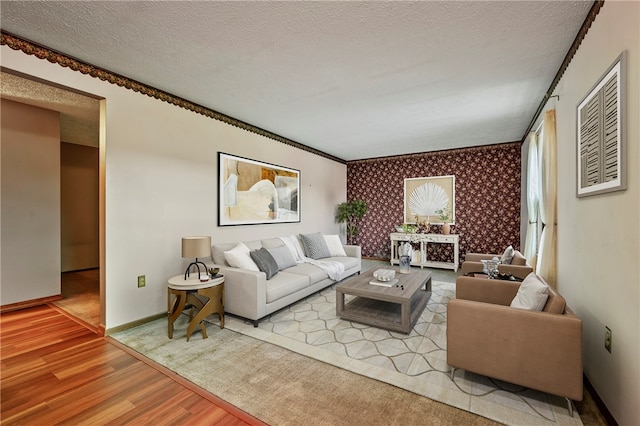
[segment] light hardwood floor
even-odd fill
[[[0,315],[1,365],[0,392],[0,425],[45,425],[49,424],[96,425],[114,424],[193,425],[219,424],[224,425],[260,425],[264,423],[152,362],[130,351],[110,338],[101,337],[84,325],[72,319],[67,313],[49,304]]]

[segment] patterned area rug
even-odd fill
[[[199,331],[195,331],[188,343],[185,338],[187,316],[183,315],[177,320],[174,339],[167,339],[167,319],[160,319],[111,335],[117,340],[270,424],[308,424],[310,417],[323,424],[347,424],[353,410],[360,410],[360,419],[372,424],[413,424],[424,421],[425,415],[443,419],[441,424],[486,424],[482,417],[509,425],[582,425],[577,410],[570,418],[564,399],[459,370],[452,381],[446,361],[446,308],[448,300],[455,298],[455,283],[432,281],[432,297],[409,335],[396,333],[336,318],[334,285],[266,318],[255,328],[252,323],[230,315],[225,316],[225,329],[220,331],[216,316],[209,317],[208,339],[202,339]],[[440,409],[422,396],[480,416],[472,418]],[[352,389],[367,389],[355,395]],[[320,362],[310,363],[309,357]],[[328,406],[326,398],[332,399]]]
[[[335,285],[309,297],[261,321],[257,329],[251,323],[231,316],[225,318],[225,327],[238,332],[282,347],[353,372],[390,384],[426,397],[506,424],[521,425],[543,424],[578,425],[582,423],[575,409],[573,418],[569,416],[565,399],[460,370],[456,371],[454,379],[450,378],[450,370],[446,362],[446,307],[449,300],[455,297],[455,284],[433,281],[432,286],[432,295],[425,309],[410,334],[406,335],[340,319],[336,315],[335,303],[336,299]]]

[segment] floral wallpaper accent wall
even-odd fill
[[[387,259],[391,256],[389,234],[395,231],[395,226],[403,223],[404,201],[404,178],[455,175],[455,213],[456,223],[451,228],[451,233],[460,235],[460,261],[464,261],[464,254],[468,252],[502,253],[509,244],[519,251],[520,243],[521,142],[504,144],[354,161],[347,162],[347,200],[362,199],[368,203],[368,212],[361,222],[357,242],[362,248],[362,256]],[[428,255],[430,259],[453,262],[453,247],[447,244],[429,244]],[[432,225],[429,232],[441,233],[440,226]]]

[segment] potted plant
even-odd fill
[[[339,223],[346,223],[347,237],[347,244],[354,244],[358,233],[358,226],[361,219],[367,212],[367,205],[365,201],[361,200],[355,200],[348,202],[344,202],[338,205],[336,215],[336,221]]]
[[[445,234],[449,234],[450,232],[450,228],[449,219],[450,219],[448,206],[447,206],[443,208],[435,211],[435,212],[438,217],[442,222],[442,227],[441,225],[442,233]]]

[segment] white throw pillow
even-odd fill
[[[250,253],[250,249],[246,245],[242,243],[238,243],[233,249],[224,252],[225,259],[228,264],[233,267],[255,271],[259,271],[259,269],[255,262],[251,258]]]
[[[331,257],[345,257],[347,256],[345,252],[341,241],[339,235],[323,235],[329,250]]]
[[[510,244],[505,250],[503,254],[501,259],[500,259],[502,264],[511,264],[512,261],[515,254],[515,252],[512,246]]]
[[[515,308],[536,311],[542,311],[548,298],[548,294],[549,290],[546,284],[544,283],[532,272],[525,278],[520,287],[510,306]]]

